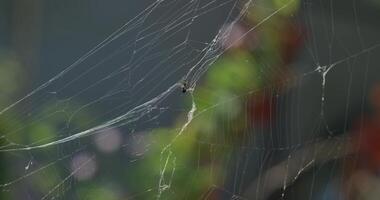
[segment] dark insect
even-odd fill
[[[186,93],[188,90],[188,86],[186,82],[184,82],[184,84],[183,82],[181,86],[182,92],[182,93]]]

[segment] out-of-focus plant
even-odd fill
[[[298,29],[291,17],[298,9],[298,0],[268,0],[261,6],[253,6],[244,20],[240,23],[234,25],[230,38],[219,45],[231,47],[210,69],[202,82],[192,94],[197,108],[194,119],[181,135],[178,134],[187,116],[180,117],[173,128],[157,129],[143,135],[135,134],[140,138],[126,145],[130,157],[136,156],[134,163],[120,161],[125,154],[119,155],[117,151],[112,154],[106,154],[111,148],[94,147],[102,143],[97,144],[97,139],[93,144],[89,138],[85,153],[77,146],[78,152],[65,152],[65,148],[61,146],[58,152],[62,154],[54,164],[49,164],[50,155],[58,153],[54,147],[32,153],[39,160],[30,160],[34,162],[30,167],[46,167],[42,171],[30,177],[34,192],[40,195],[53,194],[52,190],[69,179],[73,179],[75,183],[66,185],[59,188],[75,187],[78,196],[90,199],[120,199],[125,190],[132,197],[139,199],[152,199],[152,195],[159,196],[163,199],[198,199],[203,196],[209,199],[217,199],[219,195],[215,186],[225,182],[228,167],[225,158],[247,141],[254,133],[247,131],[247,124],[268,122],[268,113],[275,114],[275,110],[270,108],[273,102],[260,92],[267,86],[276,87],[276,83],[283,82],[285,78],[289,77],[290,71],[287,67],[293,60],[301,41],[298,35]],[[10,142],[21,144],[32,144],[45,143],[82,129],[91,123],[89,113],[83,113],[68,124],[67,115],[50,111],[59,106],[66,112],[73,114],[78,108],[74,105],[61,105],[54,104],[37,111],[36,115],[49,116],[47,119],[21,123],[22,116],[15,114],[13,118],[0,119],[0,131],[5,134],[15,129],[10,127],[24,127],[25,134],[10,134],[5,137],[11,141],[1,140],[2,145],[6,145]],[[15,60],[0,60],[0,105],[6,105],[23,85],[19,81],[28,77],[18,77],[22,70]],[[121,139],[116,130],[107,130],[103,135],[112,134],[118,142]],[[254,31],[250,28],[260,24],[265,20],[265,25],[259,26]],[[84,172],[80,169],[84,162],[87,167]],[[8,165],[14,158],[6,158]],[[18,165],[30,165],[27,163],[14,163]],[[126,187],[119,190],[114,185]],[[2,182],[7,182],[8,177],[4,177]],[[75,141],[67,145],[76,145]],[[278,13],[267,19],[274,12]],[[22,161],[30,159],[25,157]]]
[[[219,195],[217,185],[224,183],[228,169],[225,158],[237,148],[241,147],[254,133],[247,131],[247,124],[258,123],[265,124],[268,120],[270,113],[275,114],[275,110],[270,108],[274,102],[261,93],[267,86],[274,87],[286,81],[291,75],[289,67],[302,43],[300,29],[291,17],[298,9],[298,1],[273,0],[265,2],[264,6],[253,6],[244,21],[234,25],[229,39],[223,45],[231,48],[211,67],[203,81],[192,94],[197,108],[193,121],[181,135],[177,135],[186,118],[179,120],[175,129],[163,129],[155,130],[148,136],[153,143],[144,157],[138,164],[130,170],[134,172],[128,179],[133,181],[132,192],[153,186],[151,180],[160,180],[160,185],[153,189],[152,194],[158,193],[164,199],[197,199],[203,196],[209,199],[218,199]],[[250,28],[263,22],[265,20],[265,25],[259,27],[252,31]],[[280,12],[266,20],[268,16],[280,9]],[[170,147],[166,148],[169,143]]]
[[[23,85],[22,83],[25,77],[22,76],[22,69],[20,64],[17,60],[16,57],[4,51],[0,51],[0,106],[2,107],[9,103],[12,100]],[[3,135],[11,130],[13,126],[17,126],[21,123],[15,119],[0,117],[0,131],[1,135]],[[0,181],[4,182],[7,180],[9,171],[7,166],[9,165],[7,159],[4,155],[0,155],[1,165],[0,163],[2,169],[0,173]],[[3,146],[7,144],[3,137],[0,140],[0,145]],[[1,199],[10,199],[7,195],[2,193]]]
[[[19,194],[11,191],[17,191],[21,194],[21,190],[13,190],[13,187],[23,188],[32,194],[40,197],[49,193],[58,185],[62,184],[62,182],[69,174],[73,174],[72,170],[76,170],[67,167],[73,158],[82,151],[81,147],[77,152],[68,151],[67,155],[64,147],[59,147],[62,154],[59,159],[51,160],[57,153],[56,147],[41,150],[31,151],[27,153],[23,152],[11,154],[0,154],[0,164],[2,169],[0,175],[1,189],[8,192],[1,192],[0,199],[17,199]],[[2,148],[11,146],[16,147],[24,147],[28,144],[40,144],[47,143],[82,129],[91,125],[93,118],[86,112],[77,113],[70,121],[68,117],[79,109],[74,103],[69,104],[65,103],[62,105],[56,103],[43,105],[37,110],[29,116],[21,110],[14,109],[7,111],[7,115],[0,115],[0,145]],[[17,96],[24,87],[30,77],[25,76],[23,66],[18,62],[17,57],[11,54],[0,51],[0,108],[7,106],[18,97]],[[107,193],[102,190],[86,190],[84,189],[79,191],[85,191],[90,193],[83,193],[84,196],[100,196],[91,194],[102,193],[104,198]],[[85,184],[78,184],[78,189],[85,188]],[[42,115],[42,116],[49,116],[41,120],[37,117]],[[36,173],[28,174],[37,169]],[[55,112],[60,109],[63,112]],[[19,174],[25,174],[24,178]],[[21,170],[25,171],[20,173]]]

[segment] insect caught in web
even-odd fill
[[[187,93],[189,90],[189,86],[186,81],[181,81],[181,83],[180,84],[182,85],[180,85],[181,89],[182,93]]]

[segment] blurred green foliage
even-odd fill
[[[238,146],[244,138],[240,132],[244,128],[246,108],[242,97],[252,91],[260,90],[271,81],[277,78],[271,72],[270,66],[279,66],[283,65],[281,57],[284,44],[282,38],[288,36],[282,32],[289,26],[288,19],[298,9],[298,0],[271,0],[260,6],[253,6],[245,20],[249,28],[259,24],[275,11],[287,5],[279,14],[272,17],[261,27],[253,32],[256,38],[254,48],[240,47],[231,49],[212,66],[205,77],[192,95],[197,108],[194,119],[189,127],[180,135],[178,134],[185,121],[187,116],[179,116],[174,128],[164,128],[156,129],[147,134],[146,138],[150,143],[149,149],[146,154],[131,165],[124,167],[122,162],[109,169],[105,165],[111,158],[111,163],[120,157],[99,159],[99,166],[119,174],[119,182],[131,196],[139,194],[138,199],[150,199],[161,191],[162,199],[198,199],[203,195],[207,195],[211,188],[221,182],[228,170],[223,161],[224,155],[234,151],[234,145]],[[30,120],[34,123],[22,121],[22,117],[15,114],[13,118],[0,118],[0,130],[3,134],[15,129],[10,127],[25,127],[25,133],[6,135],[9,141],[1,140],[1,146],[5,145],[11,141],[18,144],[40,144],[49,142],[65,136],[60,134],[80,130],[92,123],[90,113],[82,112],[73,119],[69,120],[65,114],[55,112],[57,107],[64,107],[65,112],[73,114],[79,108],[75,105],[59,105],[55,104],[46,106],[34,115],[39,116],[50,116],[42,120]],[[12,56],[0,56],[0,105],[6,105],[23,86],[24,77],[22,67]],[[57,161],[57,164],[49,166],[40,172],[32,176],[31,184],[38,193],[46,194],[59,184],[71,173],[66,161]],[[108,174],[101,177],[88,181],[73,183],[77,195],[85,199],[119,199],[117,194],[103,185]],[[49,151],[37,152],[34,156],[39,157],[40,166],[48,165],[49,155],[57,152],[52,147]],[[9,167],[13,163],[12,158],[1,158],[7,161],[1,172],[1,182],[7,182],[6,174],[11,173]],[[223,141],[227,147],[213,151],[210,146],[216,141]],[[222,124],[235,124],[227,130]],[[248,38],[245,43],[254,42]],[[188,104],[192,103],[189,96]],[[0,199],[10,199],[4,196]],[[158,187],[161,179],[161,188]]]

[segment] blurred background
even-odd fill
[[[380,195],[380,66],[380,23],[380,0],[259,0],[255,1],[223,0],[113,0],[109,1],[89,0],[33,0],[0,0],[0,199],[262,199],[316,199],[331,200],[339,199],[358,200],[377,199]]]

